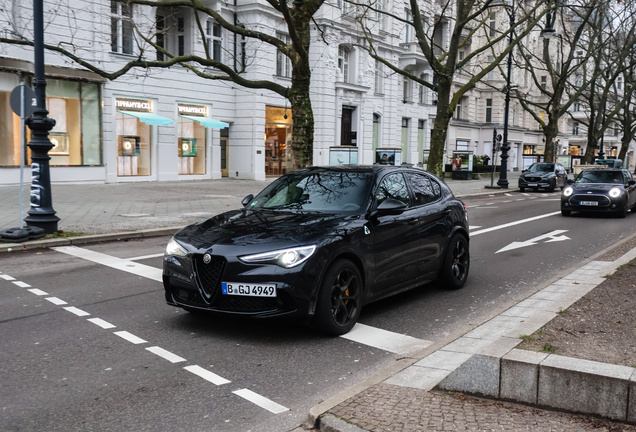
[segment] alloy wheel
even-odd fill
[[[359,306],[360,288],[360,282],[356,274],[350,268],[344,268],[338,273],[333,282],[330,298],[331,312],[334,322],[340,326],[347,326],[352,320],[356,318]]]

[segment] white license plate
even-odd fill
[[[276,297],[276,284],[260,284],[244,283],[222,282],[222,294],[227,295],[252,296],[257,297]]]
[[[528,186],[532,187],[536,187],[539,185],[535,183],[528,183]]]
[[[584,206],[598,206],[598,202],[594,201],[581,201],[580,200],[579,205]]]

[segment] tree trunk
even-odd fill
[[[292,86],[288,95],[291,105],[293,122],[292,137],[292,164],[294,169],[310,165],[312,164],[313,154],[314,122],[313,112],[309,92],[309,72],[308,70],[306,78],[292,80]]]
[[[428,167],[428,171],[440,177],[444,176],[444,149],[446,141],[448,126],[453,112],[450,108],[450,81],[446,80],[448,85],[443,84],[444,79],[440,79],[438,90],[438,96],[436,117],[434,121],[434,126],[432,132]]]
[[[557,123],[558,119],[549,118],[549,121],[546,125],[544,132],[545,139],[544,158],[544,162],[556,162],[556,155],[554,151],[554,140],[556,137],[558,132],[557,129]]]

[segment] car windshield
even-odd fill
[[[623,174],[619,171],[608,171],[590,170],[586,170],[581,173],[576,180],[577,183],[593,183],[616,184],[623,184]]]
[[[255,197],[247,208],[278,209],[287,209],[307,211],[340,212],[354,212],[359,211],[367,200],[373,183],[374,174],[370,172],[355,172],[334,171],[330,172],[308,172],[290,173],[276,180]]]
[[[530,172],[550,172],[554,171],[554,163],[535,163],[530,166],[528,170]]]

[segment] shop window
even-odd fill
[[[206,174],[206,165],[207,133],[206,127],[194,116],[189,113],[187,117],[182,116],[182,112],[189,112],[183,110],[184,105],[179,105],[178,134],[178,158],[179,162],[178,171],[178,175],[201,175]],[[207,112],[207,108],[204,106],[199,107],[203,112]],[[208,117],[201,117],[202,120]]]
[[[408,118],[402,118],[401,139],[401,149],[405,159],[406,159],[406,157],[409,145],[409,127],[410,119]]]
[[[291,77],[291,60],[284,53],[277,49],[277,52],[276,75],[283,77]],[[291,42],[289,35],[277,33],[277,38],[284,42],[288,46]]]
[[[374,152],[379,146],[380,142],[380,128],[381,116],[378,114],[374,113],[373,116],[373,127],[372,144]]]
[[[292,152],[291,148],[292,130],[292,118],[290,109],[266,106],[266,113],[265,138],[265,171],[266,175],[281,175],[292,170]]]
[[[147,176],[151,174],[150,164],[151,160],[151,153],[150,149],[151,137],[151,127],[137,118],[117,111],[116,116],[116,130],[118,151],[117,170],[117,176]]]
[[[99,85],[92,83],[86,83],[49,79],[47,83],[47,105],[48,115],[57,122],[49,134],[49,139],[54,146],[49,152],[51,166],[66,166],[101,165],[101,133],[100,96]],[[20,124],[20,118],[13,113],[9,104],[9,96],[12,89],[0,85],[0,165],[7,166],[19,166],[20,144],[21,137]],[[0,73],[0,81],[8,81],[4,78],[9,77],[9,82],[18,81],[10,74]],[[30,149],[26,148],[25,164],[30,164]],[[26,143],[31,140],[31,130],[26,127]]]
[[[132,5],[115,1],[111,1],[111,51],[113,52],[127,54],[133,54],[133,35],[132,12]]]

